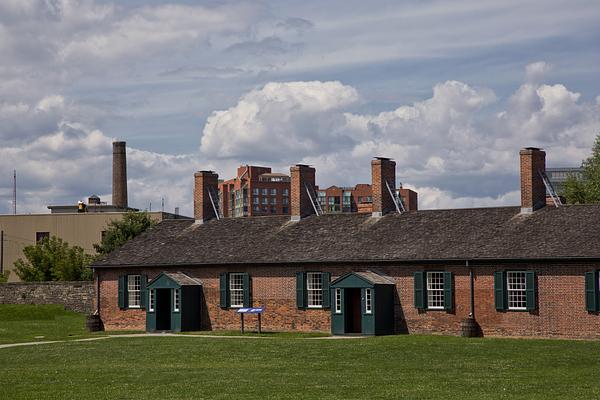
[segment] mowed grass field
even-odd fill
[[[88,342],[69,342],[0,349],[0,399],[140,399],[144,398],[187,399],[365,399],[369,398],[410,399],[585,399],[600,398],[600,342],[583,341],[495,339],[491,338],[469,339],[453,337],[408,335],[340,340],[314,338],[277,336],[262,338],[204,338],[183,335],[175,337],[117,337]]]

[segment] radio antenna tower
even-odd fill
[[[13,170],[13,214],[16,215],[17,211],[17,206],[16,181],[16,170]]]

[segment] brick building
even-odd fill
[[[236,177],[219,183],[218,188],[220,205],[223,218],[268,215],[289,215],[289,199],[290,177],[284,174],[273,173],[269,167],[252,166],[246,165],[238,168]]]
[[[245,165],[239,167],[235,178],[223,181],[218,183],[219,211],[223,217],[242,217],[272,215],[290,215],[290,208],[289,197],[291,181],[290,176],[282,173],[273,173],[270,167],[265,167]],[[358,184],[353,187],[345,187],[331,186],[325,189],[321,189],[315,184],[311,189],[311,193],[318,201],[324,213],[359,212],[372,213],[372,192],[370,184]],[[409,189],[398,188],[397,193],[407,210],[416,211],[418,207],[417,198],[417,193]]]
[[[97,307],[106,329],[184,330],[183,317],[193,309],[202,329],[239,329],[238,307],[266,307],[262,319],[265,330],[304,331],[323,331],[341,334],[441,333],[458,335],[468,322],[485,335],[586,338],[600,338],[599,266],[600,262],[600,205],[546,206],[544,189],[539,172],[545,168],[545,152],[531,147],[521,151],[521,206],[508,207],[398,212],[386,185],[395,183],[395,162],[381,158],[372,161],[372,214],[350,213],[316,215],[303,187],[314,185],[315,169],[301,164],[291,168],[290,215],[216,220],[213,208],[196,205],[195,221],[164,221],[93,265],[98,292]],[[215,182],[197,178],[195,193],[206,193]],[[200,178],[213,172],[199,172]]]

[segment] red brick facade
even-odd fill
[[[395,333],[439,333],[451,335],[460,335],[460,322],[470,314],[470,285],[469,268],[458,265],[417,265],[355,266],[343,265],[319,268],[319,266],[297,266],[235,267],[196,267],[171,269],[201,280],[203,286],[204,302],[201,315],[203,330],[235,330],[240,328],[239,315],[232,309],[220,309],[219,304],[219,272],[249,272],[251,279],[253,306],[262,306],[266,309],[262,323],[263,329],[274,331],[330,331],[330,309],[297,309],[295,273],[299,271],[330,271],[332,280],[351,271],[375,270],[390,277],[395,281],[397,295],[394,300]],[[579,338],[600,338],[600,314],[586,312],[584,294],[584,272],[599,268],[593,264],[555,264],[515,264],[471,265],[475,272],[475,317],[484,335]],[[150,280],[165,269],[98,269],[100,280],[100,313],[106,330],[145,329],[145,311],[140,309],[119,310],[117,303],[117,281],[120,274],[146,274]],[[533,311],[496,311],[494,301],[494,272],[499,270],[535,270],[537,283],[537,308]],[[454,309],[450,311],[417,310],[414,306],[414,271],[452,271],[454,282]],[[246,327],[253,327],[256,321],[254,316],[247,315]]]

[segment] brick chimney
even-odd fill
[[[520,169],[521,191],[521,214],[529,214],[546,205],[546,190],[540,172],[545,172],[545,152],[539,148],[528,147],[520,150]]]
[[[124,208],[128,208],[127,181],[126,154],[126,142],[122,141],[113,142],[113,155],[112,178],[112,205],[117,207]]]
[[[395,192],[396,179],[395,168],[396,163],[392,159],[381,157],[377,157],[371,161],[372,173],[372,217],[380,217],[389,212],[396,210],[394,202],[386,184],[386,180],[392,191]]]
[[[290,167],[291,182],[290,186],[291,210],[291,221],[299,221],[300,219],[316,213],[307,192],[306,187],[307,185],[311,191],[311,195],[316,195],[315,187],[315,168],[305,165],[298,164]]]
[[[195,222],[200,224],[204,222],[217,217],[209,195],[209,190],[214,196],[213,201],[215,202],[215,206],[219,207],[218,198],[218,174],[212,171],[199,171],[194,174],[194,212]]]

